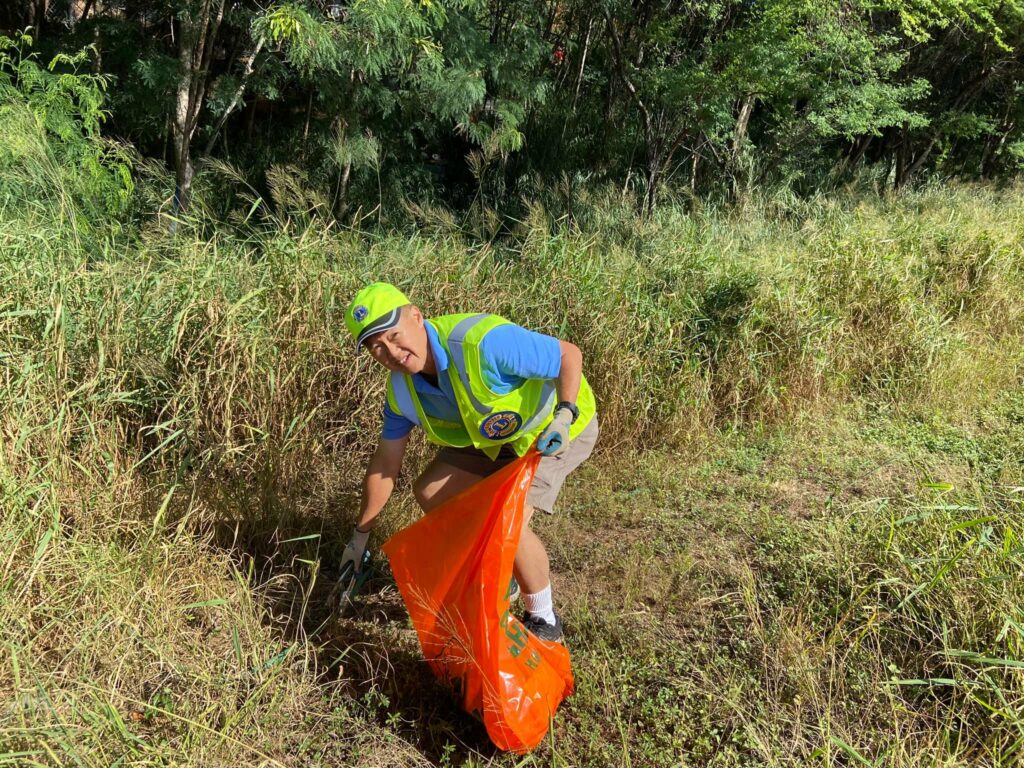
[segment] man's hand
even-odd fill
[[[568,446],[570,426],[573,420],[573,414],[569,409],[564,407],[556,410],[554,417],[540,436],[537,442],[537,449],[545,456],[557,456],[563,453]]]
[[[351,538],[344,550],[341,563],[341,568],[343,571],[347,563],[352,562],[354,566],[354,572],[358,574],[361,570],[363,555],[366,549],[370,531],[361,531],[355,528]]]

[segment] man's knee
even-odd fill
[[[436,493],[436,488],[432,486],[432,478],[429,477],[430,472],[425,472],[413,482],[413,494],[418,504],[423,511],[428,511],[432,506],[432,500]]]

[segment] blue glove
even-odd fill
[[[539,437],[537,443],[537,448],[543,456],[558,456],[566,450],[570,440],[569,436],[570,426],[573,420],[573,414],[569,409],[564,407],[556,410],[554,417]]]

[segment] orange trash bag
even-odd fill
[[[541,455],[534,450],[449,500],[391,538],[382,546],[416,630],[425,657],[437,677],[452,687],[466,711],[481,718],[493,743],[501,749],[525,754],[542,742],[557,707],[574,689],[569,652],[564,646],[535,638],[511,612],[508,591],[521,530],[525,499]]]

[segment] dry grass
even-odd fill
[[[602,454],[567,498],[566,514],[544,522],[576,659],[579,689],[535,765],[791,764],[1010,765],[1020,737],[1019,594],[1019,400],[994,411],[992,403],[1020,386],[1023,299],[1021,192],[957,188],[893,200],[687,216],[667,208],[653,222],[622,222],[601,234],[555,226],[537,209],[519,237],[482,245],[447,223],[428,234],[341,235],[321,228],[242,230],[195,222],[171,239],[156,229],[86,242],[67,231],[67,217],[6,212],[0,237],[0,638],[0,760],[24,764],[341,765],[504,764],[425,672],[396,596],[386,589],[341,620],[324,603],[337,553],[354,513],[361,467],[378,429],[383,380],[368,360],[352,357],[339,317],[355,287],[374,277],[402,284],[430,314],[469,309],[492,311],[580,343],[602,407]],[[403,487],[385,523],[393,531],[414,514]],[[922,479],[946,480],[955,468],[956,492],[920,488]],[[897,525],[900,519],[951,503],[953,508]],[[799,439],[814,424],[820,441]]]

